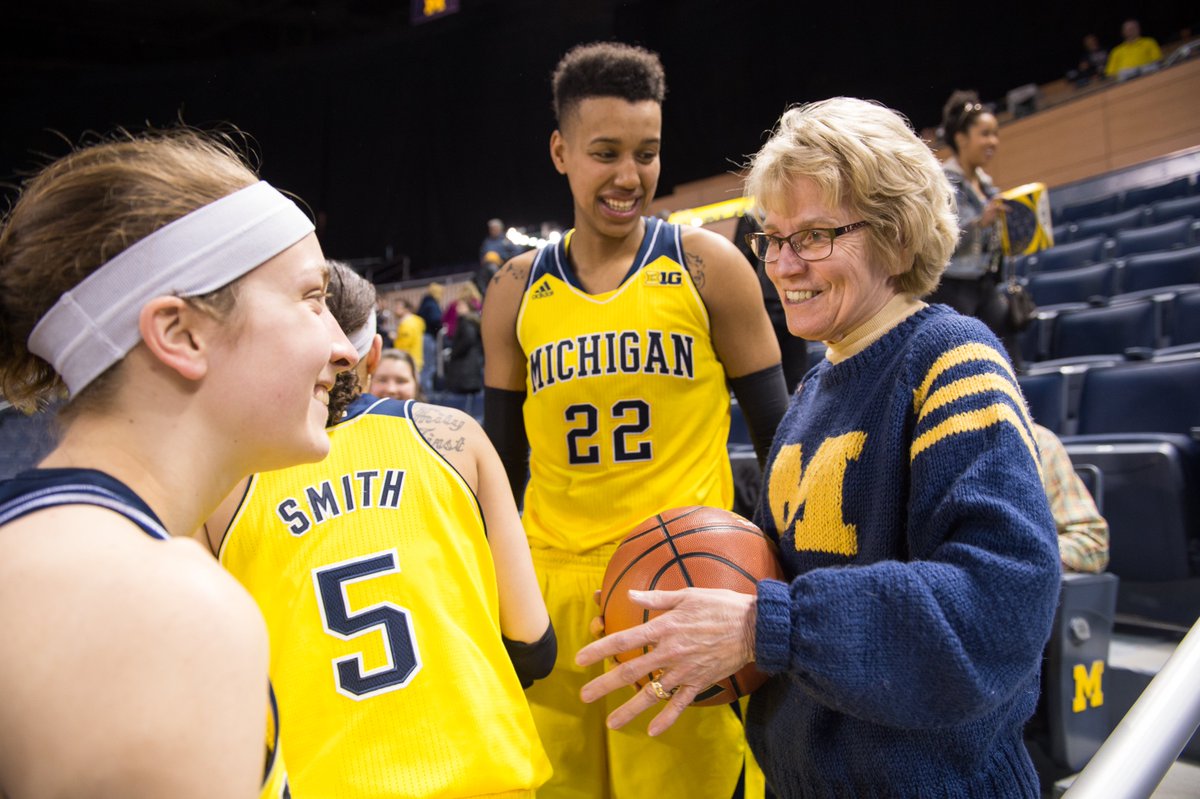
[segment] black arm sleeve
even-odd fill
[[[484,386],[484,429],[497,451],[504,466],[518,509],[522,507],[525,487],[528,479],[529,447],[524,424],[523,407],[527,392],[502,389]]]
[[[538,641],[531,643],[513,641],[502,635],[503,643],[523,688],[529,688],[536,680],[546,677],[551,671],[556,660],[557,648],[556,637],[552,623],[548,622],[546,630]]]
[[[731,388],[742,410],[756,453],[760,468],[765,469],[770,447],[777,427],[787,407],[788,399],[782,368],[778,363],[765,369],[730,380]]]

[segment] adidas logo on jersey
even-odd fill
[[[545,298],[548,297],[553,296],[554,293],[548,282],[548,281],[543,280],[535,290],[532,296],[533,299]]]

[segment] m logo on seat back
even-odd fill
[[[1073,712],[1078,713],[1082,712],[1089,707],[1099,707],[1103,705],[1102,677],[1105,665],[1103,660],[1094,660],[1089,669],[1084,663],[1076,664],[1073,669],[1073,676],[1075,688],[1075,693],[1072,705]]]

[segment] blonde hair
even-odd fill
[[[950,186],[930,148],[919,139],[902,115],[877,103],[853,98],[840,97],[793,107],[783,114],[770,138],[750,162],[745,191],[764,209],[787,209],[797,179],[808,178],[816,184],[825,201],[833,207],[848,206],[868,222],[869,252],[886,264],[900,292],[922,297],[935,289],[959,236]]]

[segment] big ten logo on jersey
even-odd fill
[[[677,286],[682,285],[682,273],[675,271],[671,271],[652,269],[648,269],[644,271],[646,285],[651,286]]]
[[[1102,706],[1104,701],[1102,686],[1102,678],[1105,665],[1103,660],[1094,660],[1090,667],[1083,663],[1075,664],[1072,671],[1075,689],[1072,705],[1072,712],[1077,713],[1085,711],[1089,706],[1093,708]]]
[[[863,431],[854,431],[842,435],[825,439],[810,457],[807,467],[803,466],[802,444],[784,444],[773,463],[767,482],[769,505],[777,531],[782,535],[791,524],[795,523],[794,540],[795,550],[831,553],[850,557],[857,554],[857,526],[845,522],[843,516],[843,482],[849,463],[859,459],[868,435]]]
[[[300,536],[329,519],[364,508],[376,508],[399,509],[405,477],[405,470],[389,469],[384,470],[374,469],[353,472],[305,488],[301,499],[290,497],[280,502],[276,509],[277,515],[293,536]]]

